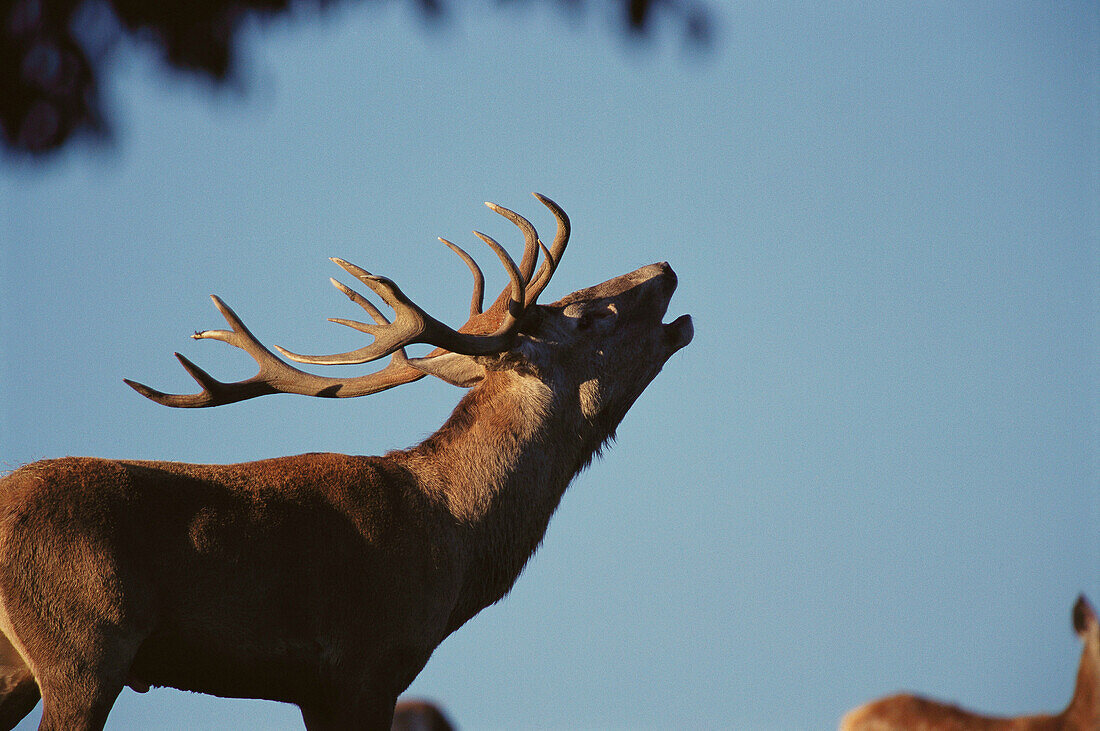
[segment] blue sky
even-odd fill
[[[367,398],[336,402],[281,395],[194,413],[157,407],[126,388],[125,376],[169,390],[193,386],[171,355],[177,349],[222,379],[251,376],[252,361],[220,343],[190,341],[192,330],[222,326],[206,294],[219,293],[264,340],[306,352],[356,348],[356,335],[323,320],[355,314],[327,282],[337,255],[396,280],[427,309],[454,324],[465,318],[469,275],[435,236],[471,245],[496,288],[505,278],[468,232],[475,227],[515,246],[515,229],[480,205],[488,199],[520,211],[549,233],[554,223],[529,192],[550,195],[571,215],[575,235],[547,295],[556,297],[654,261],[669,260],[681,278],[669,315],[693,314],[696,340],[673,358],[624,420],[616,445],[574,482],[516,590],[444,642],[410,691],[439,699],[462,728],[830,728],[848,707],[902,688],[1005,714],[1058,709],[1069,699],[1079,650],[1068,616],[1079,591],[1100,602],[1100,13],[1094,4],[714,4],[717,40],[709,54],[686,54],[670,24],[640,48],[625,43],[602,5],[577,18],[538,4],[464,6],[434,30],[404,4],[338,6],[320,18],[256,24],[249,30],[241,85],[221,90],[164,69],[139,43],[116,48],[106,97],[118,121],[113,148],[95,153],[79,145],[35,169],[6,160],[0,175],[0,468],[67,454],[225,462],[320,450],[374,454],[416,443],[442,423],[460,391],[428,380]],[[107,728],[297,728],[301,719],[294,707],[161,691],[122,694]]]

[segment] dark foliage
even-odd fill
[[[194,72],[221,83],[233,73],[238,31],[248,16],[271,16],[303,10],[323,10],[331,0],[91,0],[0,0],[0,127],[5,145],[11,150],[38,156],[60,148],[80,134],[106,134],[108,127],[97,91],[109,69],[106,60],[110,49],[123,34],[140,38],[143,47],[161,52],[169,67]],[[709,33],[706,14],[690,0],[608,0],[622,7],[623,28],[631,38],[644,38],[651,30],[653,16],[660,10],[682,23],[686,40],[695,45],[707,44]],[[413,0],[429,20],[443,16],[450,0]],[[542,0],[576,8],[584,0]]]

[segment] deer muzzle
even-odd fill
[[[662,325],[664,338],[669,347],[669,355],[689,344],[693,338],[694,331],[692,319],[690,315],[685,314],[666,324]],[[678,278],[671,266],[666,262],[660,262],[644,268],[639,272],[648,272],[656,280],[660,282],[666,297],[664,307],[665,311],[678,284]]]

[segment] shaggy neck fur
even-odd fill
[[[609,434],[598,430],[582,413],[576,393],[571,398],[556,393],[537,378],[507,370],[489,372],[484,380],[463,398],[446,423],[423,443],[407,451],[390,454],[419,477],[422,488],[449,513],[467,549],[470,560],[458,605],[452,619],[451,631],[482,608],[499,600],[507,593],[542,540],[551,517],[573,476],[585,467]]]

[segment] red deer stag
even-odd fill
[[[840,723],[840,731],[1100,731],[1100,628],[1095,611],[1084,596],[1080,596],[1072,610],[1073,626],[1084,645],[1077,675],[1074,693],[1068,705],[1061,713],[1054,715],[1047,714],[1012,718],[998,718],[979,715],[954,706],[912,695],[898,695],[877,700],[849,712]]]
[[[556,203],[535,194],[557,219],[556,239],[546,248],[529,222],[509,209],[487,204],[522,230],[526,249],[518,267],[494,239],[477,233],[505,265],[511,281],[489,309],[482,311],[483,275],[467,253],[445,241],[469,265],[475,280],[471,317],[457,332],[427,314],[390,281],[338,259],[333,260],[395,309],[391,323],[362,295],[334,281],[338,289],[367,311],[374,323],[335,320],[374,337],[368,346],[338,355],[302,356],[277,348],[288,359],[311,364],[355,364],[390,357],[387,367],[373,374],[337,379],[299,371],[261,344],[227,305],[213,299],[232,329],[197,332],[193,337],[220,340],[246,351],[260,366],[255,377],[233,383],[219,382],[182,356],[176,356],[203,389],[198,394],[172,395],[128,381],[140,394],[169,407],[208,407],[279,392],[342,398],[365,395],[431,375],[470,389],[440,430],[415,447],[379,457],[316,453],[228,465],[80,458],[48,460],[22,467],[0,481],[0,725],[10,728],[43,698],[41,729],[100,729],[122,687],[166,686],[223,696],[269,699],[298,704],[308,729],[389,728],[396,701],[444,638],[508,592],[540,542],[566,487],[611,437],[621,419],[671,355],[693,339],[690,316],[661,323],[678,279],[666,263],[649,265],[545,305],[536,303],[566,248],[570,221]],[[437,346],[427,357],[410,359],[402,348],[415,342]]]

